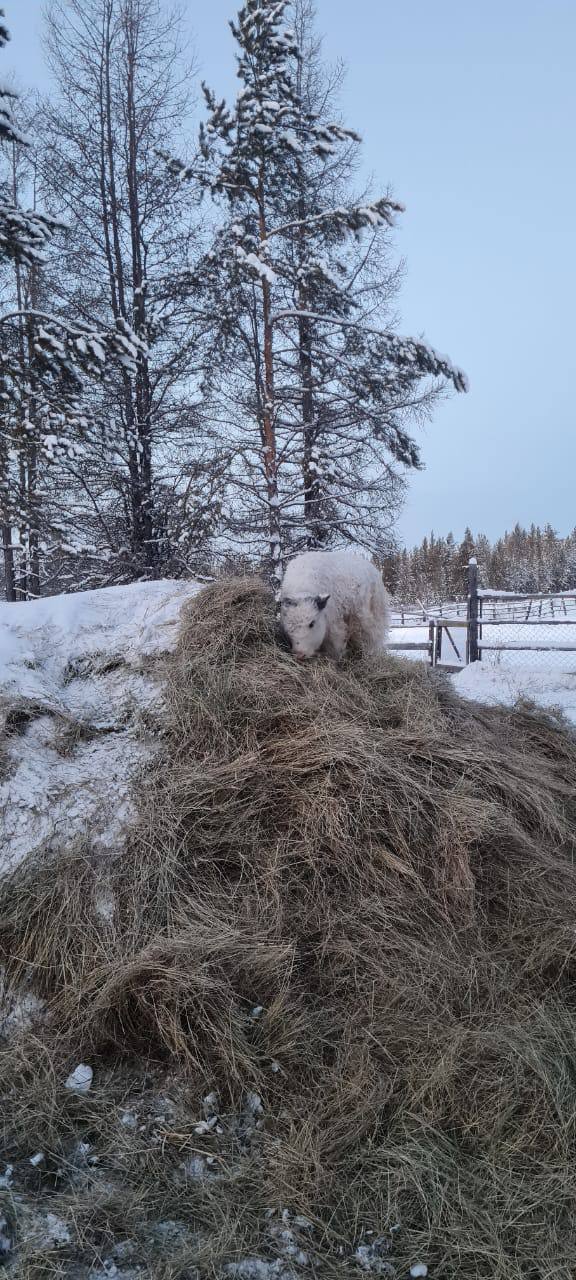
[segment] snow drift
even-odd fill
[[[108,856],[122,849],[126,827],[134,812],[128,793],[136,770],[150,755],[155,741],[145,717],[157,705],[158,687],[155,675],[160,659],[175,643],[179,612],[184,601],[199,589],[195,584],[155,582],[42,599],[35,603],[0,605],[0,876],[31,854],[62,851],[84,836]]]

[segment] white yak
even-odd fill
[[[390,619],[389,599],[379,572],[368,560],[352,553],[312,551],[297,556],[287,564],[281,587],[281,622],[296,658],[303,661],[321,651],[338,660],[343,656],[349,644],[360,649],[366,655],[384,650]]]

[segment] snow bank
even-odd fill
[[[524,606],[521,619],[511,614],[507,625],[493,625],[493,620],[488,614],[483,622],[482,637],[484,644],[509,646],[503,650],[485,650],[481,662],[465,667],[466,631],[463,626],[452,626],[443,637],[441,666],[462,663],[464,669],[453,676],[455,688],[462,696],[492,704],[512,705],[519,699],[526,699],[542,707],[560,710],[568,720],[576,723],[576,651],[563,651],[563,647],[576,644],[576,611],[569,606],[564,619],[557,616],[526,622]],[[394,644],[411,643],[426,645],[429,637],[428,623],[392,624],[389,636]],[[425,649],[399,651],[399,656],[416,661],[429,661]],[[547,649],[538,652],[522,646],[546,645]],[[456,606],[445,606],[445,618],[449,618],[448,609]],[[502,611],[497,614],[502,622]],[[462,616],[454,620],[461,622]]]
[[[89,833],[92,848],[102,847],[110,855],[121,851],[126,827],[132,817],[129,792],[134,773],[153,750],[154,732],[142,722],[159,699],[155,671],[159,658],[173,647],[181,605],[200,589],[200,584],[159,581],[42,599],[32,603],[0,604],[0,737],[6,742],[8,759],[0,778],[0,874],[6,873],[37,849],[60,851]]]
[[[453,677],[455,688],[461,696],[486,703],[512,705],[519,699],[526,699],[542,707],[560,711],[567,719],[576,724],[576,670],[571,672],[556,668],[552,665],[542,666],[496,664],[481,662],[469,665]]]

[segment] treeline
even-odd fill
[[[324,65],[310,0],[246,0],[233,25],[240,91],[230,106],[197,80],[187,58],[181,17],[158,0],[48,0],[44,36],[55,88],[48,98],[0,94],[0,517],[2,589],[10,600],[140,578],[208,572],[239,559],[264,565],[277,577],[286,556],[304,548],[356,544],[380,558],[389,550],[408,472],[421,463],[414,429],[446,385],[464,391],[465,375],[423,342],[397,336],[394,317],[400,279],[390,236],[403,207],[387,192],[359,188],[360,137],[340,120],[341,69]]]
[[[528,531],[518,524],[493,544],[484,534],[474,536],[468,528],[459,544],[450,532],[446,538],[429,535],[416,548],[391,553],[381,560],[385,581],[396,600],[401,603],[427,606],[464,599],[467,589],[467,566],[471,557],[477,557],[480,586],[497,590],[543,593],[576,589],[576,528],[566,537],[560,537],[549,524],[542,528],[532,525]]]

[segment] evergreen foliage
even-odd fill
[[[468,527],[458,544],[451,533],[441,538],[432,533],[410,551],[406,549],[391,553],[382,560],[385,581],[399,603],[429,606],[464,599],[466,594],[466,572],[469,559],[473,556],[478,560],[480,585],[486,588],[523,593],[549,593],[576,590],[576,528],[566,537],[559,536],[549,523],[542,529],[533,523],[528,530],[517,524],[493,543],[483,534],[474,536]]]

